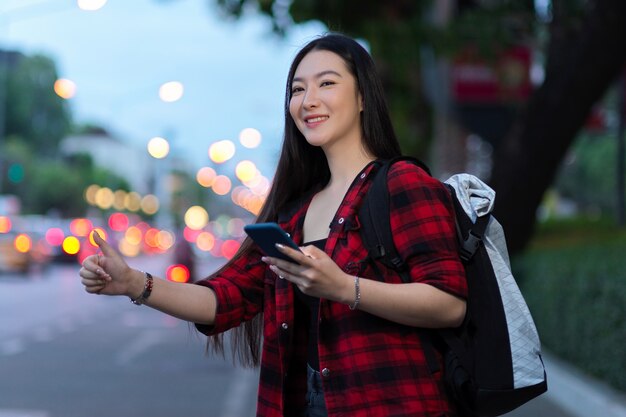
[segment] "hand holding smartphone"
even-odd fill
[[[275,245],[278,243],[296,250],[300,251],[299,247],[277,223],[270,222],[268,223],[258,223],[244,226],[244,230],[259,246],[266,255],[291,262],[295,262],[294,260],[278,250]]]

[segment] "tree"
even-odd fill
[[[532,96],[525,110],[517,120],[510,133],[496,152],[491,184],[498,193],[498,207],[496,213],[507,231],[511,251],[520,251],[530,238],[535,224],[535,213],[544,193],[551,184],[565,154],[583,125],[593,105],[600,100],[622,71],[626,62],[626,3],[622,0],[597,0],[589,2],[585,15],[572,25],[567,1],[555,1],[548,48],[545,80]]]
[[[626,3],[622,0],[552,0],[552,19],[548,26],[549,39],[545,53],[547,57],[544,82],[534,92],[507,134],[501,138],[496,149],[490,183],[498,194],[496,215],[505,228],[510,251],[514,253],[523,249],[531,237],[536,218],[535,214],[543,195],[550,185],[565,153],[584,123],[591,108],[603,95],[616,79],[626,60]],[[464,40],[490,40],[492,44],[508,40],[512,36],[540,36],[543,32],[532,29],[539,23],[533,15],[533,1],[484,2],[479,0],[457,0],[459,12],[449,25],[440,30],[427,24],[428,3],[405,0],[387,2],[365,1],[304,0],[291,2],[272,0],[216,0],[219,7],[232,16],[240,16],[250,4],[256,4],[261,12],[271,17],[276,32],[283,33],[290,24],[311,20],[321,20],[331,29],[367,39],[385,80],[391,106],[404,152],[422,156],[430,135],[431,117],[430,107],[425,99],[420,78],[420,48],[425,43],[455,47],[463,44]],[[511,29],[521,28],[521,34]]]
[[[67,102],[54,93],[54,84],[58,77],[56,66],[50,58],[41,55],[27,56],[22,55],[8,69],[6,76],[6,96],[0,98],[5,100],[5,126],[1,133],[5,136],[18,135],[29,144],[37,155],[54,156],[63,137],[69,132],[71,124],[71,118]]]

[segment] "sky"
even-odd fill
[[[222,16],[212,0],[110,0],[98,11],[83,11],[78,8],[75,0],[0,0],[0,48],[18,50],[28,54],[41,53],[55,60],[60,77],[72,80],[77,85],[76,94],[69,102],[75,122],[102,125],[117,137],[135,147],[145,147],[153,136],[163,136],[170,142],[172,153],[188,160],[192,168],[209,164],[207,151],[210,144],[219,140],[230,139],[238,145],[235,159],[255,159],[263,173],[271,176],[282,136],[284,88],[289,64],[299,48],[327,28],[316,22],[294,26],[284,40],[273,35],[268,18],[251,12],[238,21]],[[179,101],[171,103],[160,101],[158,94],[159,85],[169,81],[178,81],[184,84],[184,95]],[[239,131],[250,127],[260,130],[263,138],[261,146],[253,152],[244,148],[238,142]]]

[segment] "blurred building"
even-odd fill
[[[531,73],[533,58],[532,49],[521,40],[525,38],[520,35],[520,41],[494,53],[493,57],[487,58],[472,41],[468,40],[450,56],[437,55],[432,48],[422,47],[422,76],[424,80],[425,93],[434,110],[434,139],[431,158],[431,167],[437,176],[445,178],[457,172],[468,172],[486,180],[490,177],[493,152],[509,131],[518,112],[528,98],[532,90]],[[442,0],[433,3],[431,21],[437,27],[446,27],[454,17],[476,6],[473,1],[459,0]]]
[[[87,132],[68,136],[61,142],[60,149],[62,155],[67,156],[78,154],[87,154],[91,156],[95,165],[105,168],[126,179],[133,190],[143,194],[151,192],[154,174],[153,161],[144,149],[136,147],[126,141],[112,135],[104,129],[93,129]]]

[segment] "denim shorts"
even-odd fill
[[[306,410],[302,413],[303,417],[327,417],[328,415],[325,402],[320,372],[307,365],[307,379]]]

